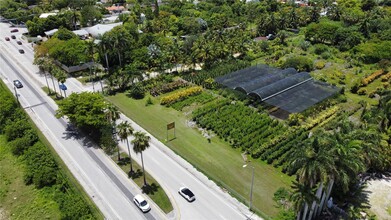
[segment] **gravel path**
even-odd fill
[[[387,210],[387,209],[391,209],[391,177],[385,177],[387,178],[372,180],[368,181],[368,183],[367,190],[371,192],[369,195],[369,201],[371,206],[370,210],[375,214],[379,220],[391,220],[391,215]]]

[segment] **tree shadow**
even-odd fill
[[[141,177],[143,174],[143,172],[139,169],[135,170],[137,171],[130,172],[130,170],[128,173],[128,177],[132,179],[136,179]]]
[[[144,193],[148,195],[153,195],[158,191],[159,187],[159,186],[154,183],[150,184],[150,185],[148,184],[142,187],[143,194]]]
[[[122,157],[121,160],[117,161],[117,164],[120,166],[125,166],[129,164],[130,164],[130,158],[128,157]]]

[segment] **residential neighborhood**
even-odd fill
[[[81,0],[0,0],[0,219],[195,219],[277,219],[281,220],[340,219],[391,219],[391,0],[288,1],[270,0],[183,1],[177,0],[107,0],[103,1]]]

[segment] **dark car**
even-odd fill
[[[23,84],[18,80],[14,80],[13,82],[15,87],[18,88],[22,88],[23,86]]]
[[[25,53],[23,49],[19,49],[19,53],[24,54]]]
[[[20,30],[16,29],[14,29],[10,31],[11,33],[18,32]]]
[[[18,46],[19,45],[22,45],[22,42],[21,41],[17,41]]]
[[[5,37],[6,42],[7,41],[10,41],[10,38],[9,37]]]
[[[13,39],[16,39],[15,35],[11,35],[12,40]]]
[[[181,195],[188,201],[191,202],[195,200],[195,196],[191,190],[186,187],[181,187],[178,192]]]

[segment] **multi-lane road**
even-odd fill
[[[45,80],[38,72],[38,68],[32,64],[34,55],[31,45],[24,41],[22,45],[17,45],[16,41],[21,39],[21,34],[26,29],[20,29],[17,33],[11,33],[7,23],[0,23],[0,75],[2,79],[13,92],[13,79],[20,79],[25,86],[17,91],[20,102],[49,140],[57,152],[107,219],[238,219],[259,218],[250,213],[246,207],[228,194],[224,192],[215,184],[151,135],[151,146],[144,154],[144,160],[146,164],[146,169],[161,185],[168,195],[175,210],[166,215],[150,200],[153,209],[146,214],[142,214],[132,203],[132,198],[136,193],[140,193],[140,189],[132,182],[126,176],[103,152],[95,147],[91,147],[92,143],[85,139],[76,138],[65,131],[67,124],[64,119],[56,119],[54,113],[57,107],[53,101],[43,93],[41,87],[46,85]],[[74,79],[70,77],[66,82],[68,93],[86,91],[92,91],[91,86],[84,86]],[[196,201],[190,203],[183,199],[177,192],[181,186],[188,186],[196,195]],[[135,129],[144,131],[141,127],[122,115],[120,120],[129,120]],[[5,37],[9,37],[13,34],[17,37],[6,42]],[[133,158],[140,163],[140,158],[132,151]],[[26,53],[20,54],[17,49],[23,49]],[[126,151],[125,146],[120,146]]]

